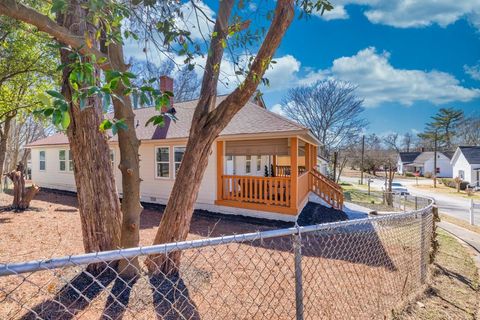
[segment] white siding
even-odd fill
[[[453,177],[459,177],[460,175],[460,171],[464,171],[464,176],[463,180],[468,182],[471,183],[472,181],[472,168],[464,156],[460,151],[459,154],[458,158],[454,158],[453,165]]]
[[[142,179],[141,188],[141,201],[150,202],[166,203],[174,183],[174,179],[173,146],[185,146],[186,142],[182,143],[171,143],[167,144],[155,143],[142,143],[140,147],[141,160],[140,173]],[[32,148],[32,180],[41,187],[71,191],[75,191],[76,189],[73,173],[68,171],[62,173],[59,169],[59,163],[58,150],[68,150],[68,147],[53,147],[49,146],[44,148]],[[216,196],[216,151],[214,146],[214,150],[210,156],[207,168],[200,188],[197,202],[202,203],[213,204]],[[155,148],[159,146],[166,146],[170,148],[170,178],[157,178],[155,174]],[[121,173],[118,167],[120,160],[120,152],[118,146],[112,146],[111,148],[114,152],[114,160],[115,176],[118,192],[122,195]],[[39,155],[40,151],[46,151],[46,171],[39,171]]]
[[[437,166],[440,170],[440,171],[437,175],[437,177],[443,177],[448,178],[452,177],[453,171],[453,169],[449,159],[443,154],[441,153],[437,153]],[[424,173],[429,172],[433,174],[435,172],[434,167],[434,159],[432,155],[432,158],[428,159],[424,164]]]

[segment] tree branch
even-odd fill
[[[86,44],[84,37],[73,35],[68,29],[61,26],[47,16],[42,14],[35,10],[17,2],[16,0],[2,0],[0,3],[0,14],[19,20],[37,27],[41,31],[46,33],[53,37],[58,41],[73,48],[78,49],[83,55],[90,54],[96,55],[97,59],[107,56],[95,48],[89,48]],[[104,70],[110,70],[110,65],[108,61],[98,67]]]

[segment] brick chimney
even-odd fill
[[[161,77],[160,75],[160,92],[169,91],[173,93],[173,86],[174,82],[173,78],[170,77],[166,75],[162,75]],[[173,97],[170,97],[170,105],[163,110],[163,108],[162,107],[162,112],[166,112],[167,111],[173,107]]]

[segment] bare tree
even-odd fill
[[[457,128],[457,134],[455,138],[455,142],[459,145],[466,145],[471,146],[480,145],[480,114],[469,116],[464,118]]]
[[[139,61],[131,60],[130,63],[132,66],[131,71],[137,75],[137,82],[154,78],[158,78],[163,75],[166,75],[174,79],[174,85],[173,92],[176,102],[192,100],[198,97],[200,89],[201,82],[195,71],[187,66],[178,67],[172,60],[165,60],[158,66],[153,63],[146,61]]]
[[[414,141],[415,139],[412,133],[408,132],[404,134],[403,137],[402,141],[403,149],[406,152],[410,152],[414,144]]]
[[[303,86],[289,90],[287,94],[282,101],[282,110],[288,117],[305,126],[310,128],[315,136],[319,139],[322,144],[323,152],[328,155],[332,150],[337,150],[344,147],[359,136],[368,123],[362,116],[363,108],[363,100],[358,98],[355,94],[356,87],[348,82],[333,80],[320,81],[308,86]]]
[[[401,152],[399,134],[397,133],[391,133],[383,137],[383,142],[387,147],[388,148],[395,150],[397,152]]]

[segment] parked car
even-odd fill
[[[392,192],[395,194],[404,195],[408,195],[410,194],[407,188],[400,183],[394,182],[392,184]]]

